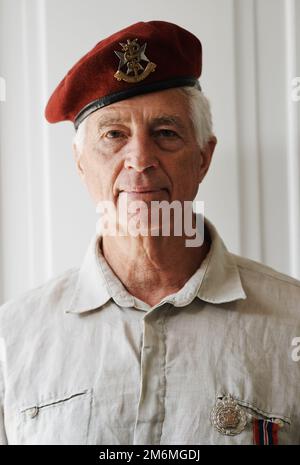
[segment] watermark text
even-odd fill
[[[297,102],[299,102],[300,100],[300,76],[298,77],[293,78],[291,83],[292,85],[292,90],[291,95],[292,101]]]
[[[4,78],[0,76],[0,102],[5,102],[6,100],[6,82]]]
[[[128,196],[122,196],[117,206],[111,201],[102,201],[98,203],[96,211],[100,216],[96,226],[98,234],[112,236],[130,236],[134,237],[143,236],[176,236],[185,237],[185,247],[198,247],[202,245],[204,241],[204,201],[180,201],[176,200],[169,202],[165,200],[159,201],[155,200],[148,202],[141,200],[136,200],[128,202]]]

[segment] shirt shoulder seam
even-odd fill
[[[3,302],[0,306],[0,310],[6,308],[10,307],[19,303],[23,301],[30,300],[30,298],[38,297],[43,294],[43,292],[47,290],[48,287],[53,286],[57,284],[65,278],[67,279],[78,272],[78,267],[72,267],[60,273],[41,284],[37,286],[30,289],[25,290],[15,297],[13,297]]]
[[[270,272],[269,273],[260,269],[255,269],[255,270],[242,264],[237,263],[238,268],[242,270],[244,269],[244,270],[255,273],[259,273],[263,275],[273,279],[279,281],[292,285],[300,289],[300,282],[299,284],[296,282],[290,281],[295,279],[297,282],[296,278],[290,277],[285,278],[278,276],[276,276]],[[277,273],[276,270],[275,273]]]

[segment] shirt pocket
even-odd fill
[[[290,417],[281,412],[279,413],[276,409],[267,410],[261,409],[254,403],[237,399],[238,404],[246,411],[249,419],[249,424],[252,436],[252,443],[255,445],[269,445],[290,444],[293,442],[292,433],[292,421]]]
[[[81,391],[52,396],[43,396],[43,400],[32,402],[19,409],[19,418],[17,430],[17,438],[18,444],[31,445],[82,445],[87,444],[89,425],[91,413],[92,393],[92,389],[79,390]]]
[[[284,413],[284,411],[279,412],[275,409],[264,409],[257,403],[243,399],[239,397],[232,396],[234,400],[243,411],[245,412],[247,420],[244,431],[231,438],[227,443],[262,445],[293,444],[296,439],[293,434],[292,421],[290,417]],[[222,399],[222,394],[217,398]]]

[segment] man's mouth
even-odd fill
[[[149,193],[162,191],[164,189],[150,189],[146,188],[148,189],[134,189],[125,191],[123,192],[132,193]]]
[[[166,188],[156,188],[146,187],[142,187],[140,188],[130,188],[122,190],[120,190],[119,194],[123,193],[132,194],[149,194],[163,192],[168,192]]]

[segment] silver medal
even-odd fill
[[[221,434],[228,435],[237,435],[243,431],[247,423],[247,416],[245,412],[232,397],[231,395],[227,395],[222,398],[217,400],[216,404],[211,412],[211,421],[213,425]]]

